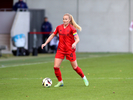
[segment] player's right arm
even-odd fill
[[[56,27],[55,31],[52,33],[44,44],[43,43],[41,47],[43,50],[43,47],[47,45],[54,37],[58,32],[58,27]]]
[[[54,38],[55,34],[53,32],[49,37],[44,44],[43,43],[41,47],[43,50],[44,45],[45,46]]]
[[[58,32],[58,25],[53,33],[52,33],[44,44],[43,43],[41,47],[43,50],[43,47],[47,45],[54,37]]]

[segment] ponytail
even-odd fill
[[[70,24],[76,28],[77,29],[81,31],[82,29],[75,21],[72,15],[67,13],[68,14],[64,14],[68,16],[69,16],[70,20]]]

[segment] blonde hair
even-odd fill
[[[67,13],[63,16],[68,16],[70,20],[70,24],[76,28],[77,29],[81,31],[82,29],[75,21],[72,15],[68,13]]]

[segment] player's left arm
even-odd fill
[[[74,35],[75,41],[72,45],[72,49],[76,49],[76,44],[80,41],[79,38],[78,34],[76,32],[76,35]]]

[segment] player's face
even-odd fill
[[[68,25],[70,22],[69,16],[65,15],[64,17],[63,15],[63,21],[64,25]]]

